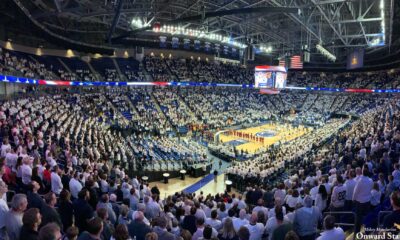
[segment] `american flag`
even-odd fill
[[[294,69],[303,69],[303,62],[301,60],[301,56],[297,55],[295,55],[291,57],[291,68]]]

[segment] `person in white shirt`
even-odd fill
[[[9,210],[6,200],[3,199],[3,195],[4,197],[8,191],[8,187],[6,183],[1,180],[0,181],[0,239],[6,239],[7,235],[6,228],[6,215]]]
[[[318,240],[344,240],[345,238],[345,234],[342,228],[338,227],[335,227],[335,219],[333,216],[329,215],[325,217],[324,221],[324,225],[325,231],[323,231],[317,239]]]
[[[253,212],[250,218],[250,220],[249,224],[246,224],[245,227],[249,230],[250,234],[250,236],[249,240],[261,240],[263,234],[265,230],[265,228],[263,224],[261,223],[257,223],[258,218],[257,213]]]
[[[213,228],[218,231],[222,228],[222,225],[221,220],[218,219],[218,217],[217,210],[215,209],[211,211],[211,218],[207,218],[205,222],[206,225],[210,225]]]
[[[63,188],[63,184],[62,183],[61,178],[58,173],[59,171],[59,167],[57,166],[55,166],[51,174],[51,191],[57,195],[59,195]]]
[[[264,203],[263,199],[259,199],[257,202],[257,206],[253,208],[253,212],[256,212],[257,213],[261,211],[264,213],[264,216],[268,216],[268,210],[265,206],[264,208]]]
[[[30,183],[31,182],[32,170],[32,169],[29,164],[30,160],[30,158],[29,157],[25,157],[23,160],[23,165],[21,166],[22,182],[22,183],[26,185]]]
[[[371,191],[371,209],[373,209],[378,205],[380,204],[380,200],[382,195],[379,189],[379,184],[376,182],[374,182],[373,189]]]
[[[346,204],[346,210],[350,210],[352,208],[352,204],[353,194],[356,183],[355,179],[356,175],[355,171],[353,169],[349,171],[348,178],[350,179],[346,180],[345,184],[346,190],[346,201],[345,206]]]
[[[74,197],[72,198],[78,199],[78,194],[81,190],[83,186],[82,185],[79,181],[79,172],[75,172],[73,177],[69,182],[69,187],[71,194]]]
[[[370,206],[371,195],[371,191],[373,187],[373,180],[368,177],[369,173],[368,168],[367,166],[364,166],[362,170],[363,175],[361,176],[360,177],[355,186],[353,194],[353,201],[355,201],[356,215],[356,232],[360,231],[362,221],[364,217],[368,213]]]
[[[312,187],[310,191],[310,195],[313,201],[314,199],[314,202],[318,193],[319,184],[318,180],[315,180],[314,183],[314,187]]]
[[[283,216],[282,207],[280,206],[277,207],[275,207],[275,216],[271,218],[270,217],[266,223],[265,230],[266,234],[267,232],[268,238],[270,240],[272,239],[273,231],[279,226],[277,216],[283,218],[284,221],[282,222],[287,223],[290,221],[284,217]]]
[[[235,231],[238,232],[241,226],[243,226],[247,224],[249,224],[249,222],[246,218],[247,216],[246,211],[245,209],[241,209],[239,213],[239,218],[235,217],[234,216],[232,220]]]
[[[337,174],[336,180],[337,184],[338,185],[333,188],[331,199],[331,207],[332,211],[339,211],[343,210],[345,204],[346,196],[346,188],[343,184],[343,179],[341,175],[339,174]]]

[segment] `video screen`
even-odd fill
[[[285,68],[281,66],[256,66],[255,69],[255,87],[258,88],[269,88],[282,89],[286,87],[286,85],[287,73]]]

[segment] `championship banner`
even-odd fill
[[[172,48],[179,48],[179,38],[175,37],[173,37],[172,40]]]
[[[223,48],[223,53],[226,55],[228,55],[229,51],[229,47],[227,46],[223,46],[224,50]]]
[[[205,42],[204,48],[206,52],[209,52],[211,50],[211,46],[210,42]]]
[[[184,44],[183,42],[183,48],[186,49],[190,49],[190,41],[191,43],[190,39],[185,39],[183,40]]]
[[[165,36],[161,36],[159,37],[160,41],[160,47],[162,48],[166,48],[167,46],[166,41],[167,37]]]
[[[194,49],[196,50],[200,50],[200,49],[201,45],[200,47],[201,42],[198,40],[194,40]]]
[[[233,56],[237,56],[238,53],[236,48],[232,47],[231,52],[232,57]]]
[[[218,53],[220,52],[220,44],[216,43],[214,46],[215,52]]]
[[[348,54],[347,61],[347,69],[354,69],[361,68],[363,67],[364,55],[364,49],[356,49],[358,50],[354,50],[349,56]]]

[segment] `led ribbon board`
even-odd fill
[[[8,83],[25,84],[39,85],[54,86],[66,86],[71,87],[90,86],[94,87],[99,86],[108,86],[112,87],[127,86],[160,86],[203,87],[225,87],[248,88],[255,88],[255,85],[251,84],[237,84],[219,83],[197,82],[96,82],[84,81],[86,82],[76,81],[52,80],[33,79],[21,77],[10,76],[0,75],[0,82]],[[343,88],[334,88],[312,87],[285,86],[284,89],[294,90],[317,91],[339,92],[360,93],[400,93],[400,89],[365,89]]]

